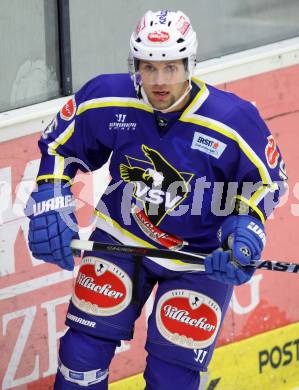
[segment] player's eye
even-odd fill
[[[155,71],[155,69],[152,65],[148,64],[147,64],[143,66],[142,70],[146,72],[151,73]]]
[[[165,68],[165,71],[169,73],[173,73],[176,72],[177,68],[176,66],[172,64],[168,64]]]

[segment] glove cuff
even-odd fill
[[[264,230],[264,226],[260,219],[256,218],[252,216],[242,215],[231,215],[227,218],[226,218],[218,232],[218,238],[221,246],[227,246],[227,241],[230,235],[236,233],[236,230],[240,228],[250,231],[255,236],[261,240],[263,244],[263,248],[265,246],[266,236]]]
[[[24,211],[25,215],[29,217],[44,214],[48,214],[59,211],[73,211],[75,208],[75,199],[73,196],[69,186],[63,187],[57,184],[44,183],[37,188],[30,196]]]

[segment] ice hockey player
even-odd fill
[[[253,274],[253,269],[244,268],[251,260],[260,258],[265,242],[264,222],[278,200],[280,189],[277,183],[285,177],[283,161],[275,141],[254,105],[234,95],[206,84],[195,76],[197,38],[188,17],[180,11],[161,10],[157,12],[147,11],[130,37],[129,73],[101,75],[89,81],[68,101],[42,135],[39,145],[42,156],[35,189],[28,203],[26,211],[30,219],[29,244],[34,257],[71,271],[75,265],[69,241],[78,236],[71,184],[77,171],[95,171],[110,159],[111,182],[95,209],[95,229],[89,239],[96,241],[210,253],[205,260],[205,266],[168,259],[142,257],[138,268],[132,256],[115,254],[109,255],[93,251],[84,253],[66,317],[69,329],[61,339],[55,390],[86,389],[107,389],[110,363],[121,340],[132,340],[135,322],[152,290],[157,285],[153,310],[148,323],[146,350],[148,354],[144,375],[147,390],[197,390],[200,382],[200,373],[207,370],[228,306],[234,286],[247,282]]]

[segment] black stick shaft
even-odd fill
[[[92,251],[97,251],[105,253],[117,253],[138,256],[143,256],[157,258],[161,258],[179,260],[191,264],[199,264],[204,265],[204,259],[209,254],[187,252],[181,251],[176,251],[165,249],[140,247],[128,245],[111,244],[80,240],[72,240],[71,245],[72,248],[77,250]],[[272,260],[252,260],[249,267],[254,267],[261,270],[277,271],[280,272],[295,273],[299,274],[299,263],[295,263]]]
[[[72,240],[71,245],[72,249],[91,251],[98,251],[106,253],[118,253],[130,255],[144,256],[158,258],[162,258],[179,260],[183,261],[187,263],[198,264],[204,264],[204,259],[208,254],[195,253],[191,253],[180,251],[175,251],[166,249],[154,248],[140,247],[128,245],[110,244],[91,241],[76,240]]]

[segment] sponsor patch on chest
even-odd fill
[[[195,132],[193,138],[192,144],[191,147],[192,149],[196,149],[204,153],[212,156],[218,159],[222,154],[226,148],[226,144],[216,139],[205,134],[199,132]]]

